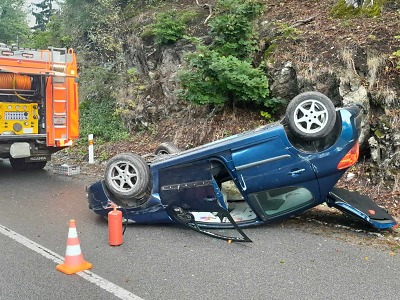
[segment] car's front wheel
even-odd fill
[[[141,156],[131,153],[123,153],[115,156],[108,161],[105,170],[105,183],[109,190],[116,196],[122,199],[127,199],[137,197],[141,197],[147,190],[150,183],[150,172],[147,164]]]
[[[286,110],[286,117],[290,129],[292,133],[301,138],[307,140],[316,140],[321,139],[328,135],[334,128],[336,120],[336,110],[331,100],[323,94],[318,92],[313,91],[311,92],[306,92],[298,95],[291,100]]]

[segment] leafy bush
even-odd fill
[[[98,66],[92,66],[94,67],[83,68],[80,73],[79,84],[80,82],[80,98],[86,100],[102,101],[104,99],[108,99],[112,97],[112,93],[114,88],[114,85],[117,80],[117,75],[111,68]]]
[[[99,61],[110,61],[115,59],[123,52],[122,45],[128,31],[129,31],[124,22],[120,0],[103,0],[99,1],[87,0],[64,0],[62,7],[62,16],[64,27],[64,35],[68,36],[72,41],[74,47],[80,54],[84,61],[93,61],[97,59]],[[82,62],[79,64],[82,66]]]
[[[26,20],[26,16],[25,12],[23,8],[26,1],[21,0],[17,0],[9,1],[2,0],[0,3],[0,41],[3,43],[10,44],[15,43],[24,44],[29,41],[29,36],[30,30]]]
[[[111,99],[98,101],[91,101],[87,100],[81,103],[80,108],[80,130],[81,136],[86,136],[89,134],[93,134],[98,139],[105,141],[113,141],[125,139],[128,137],[128,132],[123,126],[123,124],[119,115],[115,113],[115,101]]]
[[[186,25],[195,15],[193,11],[179,12],[175,10],[171,10],[171,11],[160,13],[156,16],[155,23],[149,26],[149,31],[145,31],[145,35],[154,35],[155,39],[158,44],[168,44],[173,43],[182,38],[185,34],[186,29]]]
[[[262,4],[258,1],[249,1],[226,0],[222,1],[218,1],[217,10],[217,16],[210,21],[211,34],[214,42],[213,48],[223,55],[231,55],[243,59],[250,59],[252,54],[258,49],[256,37],[253,28],[253,22],[260,14],[262,10]]]
[[[209,46],[198,44],[196,52],[189,54],[186,58],[188,63],[186,69],[179,74],[181,86],[180,96],[185,99],[197,104],[223,105],[227,103],[247,102],[273,107],[276,103],[269,98],[268,80],[262,69],[251,66],[251,57],[258,48],[256,36],[253,23],[257,16],[261,13],[262,5],[260,1],[250,0],[220,0],[216,9],[216,15],[210,22],[211,34],[214,42]]]
[[[50,46],[61,48],[67,48],[71,47],[72,42],[72,38],[64,34],[66,32],[65,28],[65,24],[59,15],[57,13],[51,17],[49,21],[45,26],[45,31],[37,30],[32,33],[31,39],[31,43],[30,47],[38,49],[46,49]]]
[[[214,50],[210,50],[206,47],[202,47],[199,51],[189,56],[189,70],[186,70],[180,74],[181,88],[182,86],[181,96],[190,101],[197,104],[211,104],[220,105],[229,101],[233,102],[242,101],[253,101],[259,104],[264,103],[269,95],[268,85],[268,81],[263,71],[257,68],[253,68],[249,62],[240,60],[232,55],[224,56]]]
[[[84,69],[81,74],[80,78],[81,86],[80,84],[81,99],[85,99],[80,103],[80,129],[81,135],[93,134],[97,137],[105,141],[125,139],[128,135],[127,131],[124,127],[120,116],[116,111],[116,101],[113,93],[117,75],[107,68],[101,67],[94,67],[89,69]]]

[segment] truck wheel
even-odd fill
[[[182,151],[174,144],[170,142],[163,142],[165,143],[161,143],[155,150],[154,153],[157,155],[161,155],[178,153]]]
[[[286,117],[290,129],[293,134],[305,140],[317,140],[325,137],[333,130],[336,120],[336,110],[331,100],[323,94],[318,92],[313,91],[311,92],[306,92],[298,95],[291,100],[286,110]]]
[[[46,166],[47,162],[48,161],[32,162],[26,162],[24,158],[9,158],[10,162],[11,165],[14,170],[31,170],[42,169]]]
[[[150,172],[147,164],[141,156],[131,153],[123,153],[115,156],[108,161],[105,170],[105,183],[109,190],[117,197],[123,199],[127,199],[141,196],[146,192],[150,181]]]

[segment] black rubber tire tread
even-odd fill
[[[165,142],[163,143],[162,143],[155,149],[154,154],[158,155],[171,154],[182,152],[181,151],[176,145],[171,142]]]
[[[148,186],[150,182],[150,171],[148,166],[145,160],[140,156],[136,154],[132,153],[123,153],[115,156],[108,161],[105,170],[105,183],[108,189],[117,197],[124,199],[128,199],[140,196],[147,192]],[[120,167],[127,167],[136,174],[136,180],[131,188],[126,188],[128,189],[118,187],[113,178],[116,175],[115,172],[117,166]]]
[[[319,92],[313,91],[309,92],[305,92],[298,95],[292,99],[287,107],[285,117],[287,121],[289,128],[293,134],[302,139],[311,141],[321,139],[327,136],[333,129],[335,125],[336,119],[336,111],[333,102],[325,95]],[[295,118],[294,114],[297,108],[304,102],[311,100],[316,100],[320,102],[325,108],[327,112],[328,121],[323,128],[318,131],[313,133],[305,132],[301,130],[296,126],[295,122]]]
[[[18,171],[27,170],[35,170],[42,169],[46,166],[47,162],[48,161],[32,162],[27,162],[26,163],[25,158],[9,158],[10,162],[11,165],[13,169]]]

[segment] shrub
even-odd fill
[[[197,104],[211,104],[220,105],[229,102],[239,102],[252,101],[261,104],[265,102],[269,94],[267,78],[261,69],[253,68],[249,62],[242,61],[232,55],[224,56],[213,50],[210,50],[203,46],[198,52],[190,55],[189,60],[189,69],[180,74],[181,88],[182,86],[181,96],[190,101]]]
[[[108,99],[112,97],[113,86],[116,81],[118,75],[111,70],[111,68],[98,66],[93,66],[95,67],[84,68],[81,70],[79,79],[80,85],[80,98],[86,100],[100,101],[103,99]]]
[[[154,35],[155,39],[158,44],[168,44],[173,43],[182,38],[185,34],[186,29],[186,25],[195,15],[193,11],[179,12],[175,10],[171,10],[171,11],[160,13],[156,16],[155,23],[149,26],[149,30],[144,33],[147,35]]]
[[[113,141],[125,139],[128,137],[128,132],[124,127],[120,117],[115,111],[115,101],[111,99],[105,99],[101,101],[91,101],[87,100],[81,103],[80,108],[80,130],[81,136],[85,137],[89,134],[93,134],[98,139],[105,141]]]
[[[223,1],[218,1],[217,10],[217,16],[210,21],[211,34],[214,42],[213,48],[223,55],[231,55],[243,59],[250,59],[252,54],[258,49],[257,44],[257,39],[253,29],[253,22],[260,14],[262,10],[262,4],[257,1],[249,1],[225,0]]]
[[[80,84],[81,99],[85,99],[80,103],[80,131],[82,136],[86,136],[88,134],[93,134],[97,137],[105,141],[125,139],[128,135],[127,131],[124,127],[120,116],[116,111],[116,100],[113,94],[114,92],[114,85],[117,75],[107,68],[101,67],[93,67],[82,71],[80,78],[81,86]]]
[[[229,103],[253,103],[257,105],[264,105],[270,108],[275,106],[277,102],[269,99],[268,79],[262,69],[253,67],[251,63],[252,56],[258,48],[256,36],[253,23],[257,16],[261,13],[262,5],[260,1],[252,0],[220,0],[217,5],[216,14],[210,22],[211,34],[214,42],[208,47],[197,43],[197,51],[186,56],[187,66],[179,75],[181,86],[180,97],[197,104],[223,105]]]

